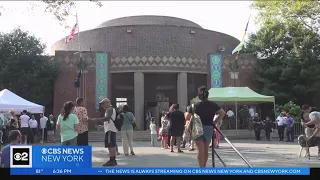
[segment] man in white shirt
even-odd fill
[[[27,138],[29,134],[29,122],[30,118],[27,114],[27,111],[25,110],[23,110],[22,114],[19,119],[20,119],[20,130],[22,137],[22,143],[23,141],[26,145],[27,143]]]
[[[48,118],[42,114],[40,114],[40,128],[41,136],[42,138],[40,143],[42,143],[47,140],[47,133],[46,124],[48,120]]]
[[[286,119],[286,112],[281,112],[279,116],[278,116],[276,120],[277,124],[278,130],[279,141],[283,141],[284,137],[285,126],[286,124],[285,125]]]
[[[233,127],[235,123],[234,120],[234,113],[230,107],[226,114],[228,116],[226,116],[228,124],[228,129],[232,129],[236,127]]]
[[[105,110],[106,110],[104,118],[94,118],[91,120],[96,121],[102,121],[104,122],[105,140],[105,147],[108,148],[109,152],[110,160],[106,162],[103,166],[115,166],[117,165],[116,156],[116,134],[118,131],[116,127],[115,126],[114,122],[116,119],[116,112],[115,108],[112,107],[109,99],[107,97],[99,102],[100,106]]]
[[[30,133],[28,138],[28,142],[31,144],[35,143],[35,138],[37,134],[38,124],[37,120],[35,120],[35,116],[33,114],[32,116],[28,123],[30,128]]]
[[[249,113],[251,117],[251,121],[255,116],[255,111],[252,106],[251,108],[250,106],[249,111]]]

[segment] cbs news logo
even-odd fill
[[[32,168],[32,146],[10,146],[10,168]]]

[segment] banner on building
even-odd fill
[[[220,55],[210,55],[210,66],[211,84],[211,88],[217,88],[222,87],[222,56]]]
[[[108,62],[108,54],[106,53],[96,53],[96,108],[98,111],[99,107],[99,103],[102,99],[107,98],[108,94],[108,78],[109,73]]]

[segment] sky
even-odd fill
[[[171,16],[186,19],[194,22],[206,29],[225,33],[241,40],[250,14],[252,15],[250,20],[247,35],[257,30],[257,26],[252,22],[257,13],[250,10],[249,6],[253,1],[102,1],[103,7],[98,7],[95,3],[83,1],[77,1],[76,4],[78,15],[79,26],[80,32],[86,30],[93,29],[104,22],[112,19],[129,16],[146,15],[154,15]],[[57,41],[64,38],[70,34],[71,29],[67,29],[59,24],[52,14],[45,12],[45,5],[41,2],[15,1],[0,1],[0,4],[3,8],[0,18],[0,32],[9,32],[15,28],[20,27],[41,39],[41,41],[47,45],[46,53],[50,53],[51,46]],[[70,16],[67,21],[68,24],[71,28],[76,22],[75,16]]]

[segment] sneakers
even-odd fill
[[[101,166],[105,167],[112,166],[116,166],[117,165],[117,161],[109,161],[111,160],[108,161],[104,164]]]
[[[130,153],[131,155],[135,155],[135,154],[132,150]]]

